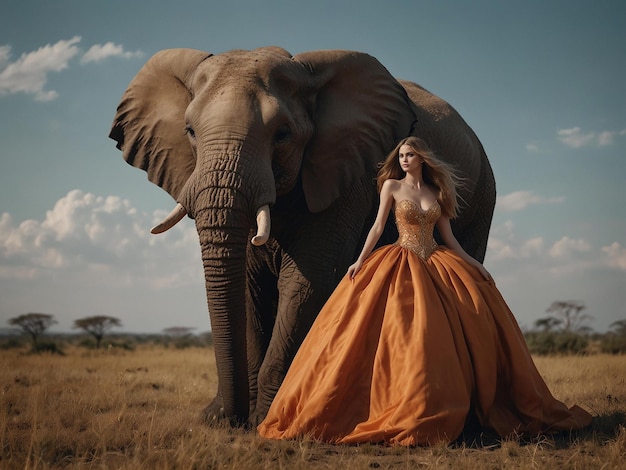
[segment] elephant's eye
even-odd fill
[[[274,143],[279,144],[285,143],[289,140],[291,136],[291,132],[289,128],[287,127],[280,127],[276,132],[274,138]]]
[[[193,139],[195,139],[195,132],[191,126],[187,125],[184,130],[185,134],[192,138]]]

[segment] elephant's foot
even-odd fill
[[[264,420],[267,414],[268,410],[266,409],[260,409],[257,407],[250,415],[248,419],[248,423],[251,428],[256,429],[260,423]]]
[[[201,415],[201,419],[203,423],[210,426],[214,426],[222,424],[226,421],[226,417],[224,413],[223,405],[220,397],[216,396],[209,405],[202,410]]]
[[[241,427],[248,428],[249,426],[247,420],[236,417],[227,417],[224,412],[224,409],[221,397],[216,396],[210,404],[201,411],[201,421],[208,426],[217,427],[226,425],[232,427]]]

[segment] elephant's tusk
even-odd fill
[[[178,203],[174,209],[165,217],[162,222],[152,228],[151,231],[152,234],[159,234],[164,232],[168,230],[178,223],[181,219],[182,220],[187,213],[184,207],[179,203]]]
[[[269,205],[265,204],[258,209],[256,217],[257,223],[257,234],[252,238],[251,243],[256,246],[260,246],[266,243],[269,237],[270,229],[271,225],[269,209]]]

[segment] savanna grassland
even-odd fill
[[[299,469],[444,468],[465,469],[532,468],[621,469],[626,461],[626,357],[597,354],[585,356],[539,357],[535,361],[554,394],[569,405],[577,403],[595,415],[593,426],[575,434],[542,437],[530,440],[518,439],[503,440],[485,436],[452,445],[427,448],[402,448],[373,445],[349,446],[331,446],[306,440],[279,442],[266,440],[249,431],[207,426],[200,423],[200,412],[216,391],[216,373],[212,350],[208,348],[171,349],[155,346],[143,346],[133,351],[114,349],[96,351],[78,347],[67,349],[65,355],[27,354],[27,349],[0,351],[0,469],[46,469],[55,468],[180,469],[229,468],[240,470],[260,468]]]

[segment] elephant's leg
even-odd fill
[[[250,423],[254,426],[258,425],[266,415],[272,401],[282,382],[292,360],[305,337],[318,313],[328,296],[334,284],[327,281],[327,288],[313,288],[310,281],[297,271],[294,260],[287,258],[284,264],[283,270],[289,272],[286,276],[282,273],[278,284],[280,292],[277,314],[273,329],[271,340],[267,348],[265,356],[258,373],[257,381],[258,387],[256,407],[249,417]]]
[[[298,249],[286,250],[290,254],[284,254],[278,283],[279,299],[271,339],[257,378],[258,391],[256,407],[248,419],[252,425],[257,425],[265,417],[273,399],[279,388],[296,353],[311,327],[316,317],[338,282],[345,274],[347,267],[353,260],[364,223],[365,215],[357,217],[346,229],[339,230],[340,225],[335,225],[335,230],[325,232],[330,235],[314,242],[303,243]]]
[[[259,371],[269,345],[276,315],[278,300],[277,277],[278,268],[271,265],[273,258],[271,251],[275,243],[270,242],[265,247],[250,247],[248,255],[246,300],[247,304],[247,345],[248,369],[250,393],[250,412],[255,411],[258,388],[257,382]]]

